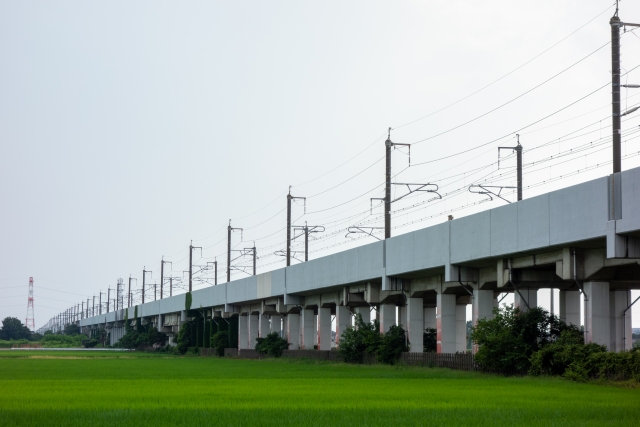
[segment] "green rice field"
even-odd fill
[[[362,366],[300,360],[243,360],[193,357],[185,358],[152,354],[112,353],[0,351],[0,426],[7,426],[235,426],[390,426],[405,425],[428,426],[490,426],[501,425],[526,426],[640,426],[640,389],[573,383],[565,380],[544,378],[509,378],[433,368],[378,366]]]

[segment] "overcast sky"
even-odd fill
[[[514,157],[503,158],[498,169],[498,146],[514,145],[516,131],[525,149],[525,198],[607,175],[611,172],[610,133],[610,20],[613,1],[591,0],[518,2],[510,1],[376,1],[306,2],[275,1],[195,2],[0,2],[0,195],[2,202],[0,229],[0,315],[25,319],[28,278],[35,277],[35,327],[41,327],[51,316],[132,276],[137,299],[144,266],[153,272],[146,282],[158,282],[161,256],[172,262],[167,271],[178,283],[188,265],[188,242],[204,248],[194,253],[197,266],[219,258],[219,282],[225,281],[226,225],[245,228],[233,236],[234,249],[257,246],[259,273],[282,267],[285,260],[273,253],[284,248],[287,192],[308,199],[293,206],[294,224],[324,225],[327,229],[310,244],[311,259],[376,240],[364,235],[344,236],[349,225],[382,227],[382,208],[370,205],[370,198],[382,196],[384,177],[384,140],[389,126],[395,143],[411,143],[411,168],[406,150],[393,151],[395,182],[436,182],[444,199],[430,202],[430,194],[411,195],[394,206],[393,235],[444,222],[449,213],[458,218],[507,203],[498,199],[482,204],[483,196],[470,194],[465,187],[482,179],[495,185],[514,185]],[[623,170],[640,166],[640,113],[623,123]],[[629,83],[640,83],[640,36],[629,32],[622,37],[623,66]],[[622,1],[620,19],[640,23],[640,2]],[[623,107],[640,104],[640,90],[623,92]],[[209,271],[197,274],[196,288],[209,285],[214,275]],[[640,327],[640,304],[634,308],[634,327]],[[539,303],[548,307],[548,292],[542,291]],[[434,161],[482,145],[464,154]],[[247,277],[237,269],[232,278]],[[554,160],[532,165],[553,155]]]

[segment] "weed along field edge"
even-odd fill
[[[0,353],[0,426],[50,425],[61,426],[142,426],[255,425],[260,426],[341,425],[467,425],[480,426],[507,425],[530,426],[573,425],[613,426],[636,425],[640,416],[640,389],[576,383],[556,378],[512,378],[443,369],[380,365],[370,366],[319,361],[270,359],[254,360],[167,356],[153,357],[143,353],[104,353],[7,351]]]

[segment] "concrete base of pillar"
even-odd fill
[[[493,290],[474,290],[473,294],[472,311],[472,319],[473,325],[476,325],[479,319],[493,319],[494,298],[494,294]]]
[[[406,331],[407,327],[407,306],[401,306],[397,308],[398,312],[398,319],[397,324],[402,326]]]
[[[280,336],[282,337],[282,326],[281,328],[282,319],[280,315],[273,315],[271,316],[270,317],[270,332],[272,333],[276,333]]]

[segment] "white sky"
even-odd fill
[[[306,196],[306,215],[302,203],[294,205],[295,224],[324,225],[326,229],[311,245],[311,259],[370,242],[374,238],[347,239],[344,230],[351,225],[383,226],[380,207],[370,210],[369,197],[382,197],[384,138],[390,125],[394,142],[412,144],[410,164],[400,149],[392,155],[396,182],[437,182],[445,199],[427,203],[429,195],[410,196],[394,206],[393,235],[443,222],[450,211],[457,218],[506,203],[500,200],[467,207],[483,197],[467,193],[465,187],[487,176],[494,184],[514,185],[513,158],[503,159],[497,170],[497,146],[516,145],[513,133],[563,108],[610,82],[610,0],[514,2],[510,1],[365,1],[343,2],[108,2],[1,2],[0,7],[0,195],[2,202],[0,229],[0,315],[25,319],[28,277],[35,278],[35,316],[37,328],[61,310],[115,286],[117,278],[135,277],[140,288],[143,267],[153,271],[147,282],[158,282],[161,256],[174,263],[167,273],[180,278],[188,267],[188,241],[205,248],[193,258],[198,266],[219,257],[219,282],[224,282],[227,220],[245,231],[234,235],[234,248],[258,247],[258,273],[284,266],[284,259],[272,253],[285,248],[285,195],[290,184],[294,196]],[[609,174],[610,161],[610,90],[607,86],[564,110],[520,132],[526,164],[577,149],[590,149],[525,169],[525,198]],[[640,112],[624,122],[623,169],[640,166]],[[627,72],[640,64],[640,36],[626,33],[622,38],[623,66]],[[640,23],[640,2],[622,1],[621,20]],[[517,100],[466,125],[457,127],[529,91],[592,53],[586,59]],[[623,92],[624,106],[640,103],[640,90]],[[479,90],[516,69],[511,74],[452,107],[418,120]],[[483,148],[444,160],[418,165],[487,143]],[[640,83],[640,68],[630,72],[628,83]],[[640,306],[634,307],[634,327],[640,327]],[[548,305],[548,292],[542,291],[538,302]],[[196,277],[211,281],[211,271]],[[236,270],[232,278],[247,276]]]

